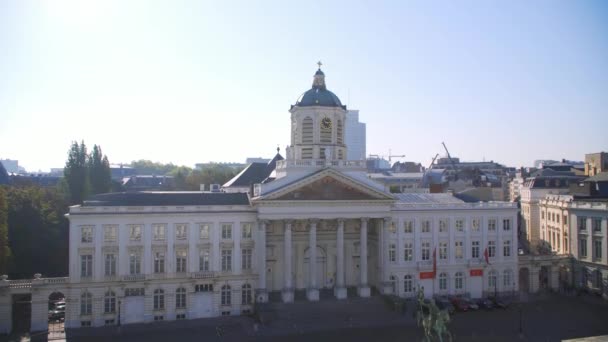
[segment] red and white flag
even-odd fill
[[[490,265],[489,258],[489,254],[487,246],[484,251],[484,257],[487,264]]]

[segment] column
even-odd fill
[[[313,301],[319,301],[319,292],[317,287],[316,270],[317,255],[316,254],[316,229],[318,220],[314,219],[310,220],[309,243],[309,287],[307,290],[307,296],[308,300]]]
[[[360,297],[370,297],[370,289],[368,285],[367,274],[367,230],[368,218],[361,218],[360,239],[360,284],[358,288],[358,293]]]
[[[393,288],[389,278],[389,273],[388,269],[389,265],[388,254],[388,245],[389,235],[388,230],[391,223],[392,219],[391,217],[385,217],[382,221],[380,229],[379,240],[379,245],[378,247],[380,251],[379,254],[379,268],[380,288],[383,294],[393,294]]]
[[[257,270],[259,275],[258,280],[256,292],[256,302],[260,303],[264,303],[268,301],[268,295],[266,289],[266,227],[268,222],[264,220],[260,220],[258,223],[257,240]]]
[[[284,252],[283,267],[284,285],[282,295],[283,302],[293,302],[294,296],[292,281],[292,220],[285,220],[284,225],[284,244],[283,248]]]
[[[344,225],[345,219],[338,219],[337,236],[337,250],[336,281],[336,285],[334,289],[334,294],[337,299],[343,299],[347,298],[347,291],[345,287],[344,272]]]

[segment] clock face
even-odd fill
[[[331,121],[329,118],[326,117],[322,119],[321,123],[321,127],[325,129],[330,129],[331,127],[332,122]]]

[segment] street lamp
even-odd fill
[[[120,330],[121,322],[121,302],[122,301],[118,300],[118,314],[117,325],[119,328]]]

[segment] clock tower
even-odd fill
[[[318,62],[319,67],[314,76],[312,88],[302,94],[290,110],[291,116],[291,136],[290,151],[287,155],[287,159],[304,160],[346,160],[346,146],[344,142],[344,130],[346,111],[346,106],[342,105],[338,97],[326,88],[325,75],[321,69],[321,62]]]

